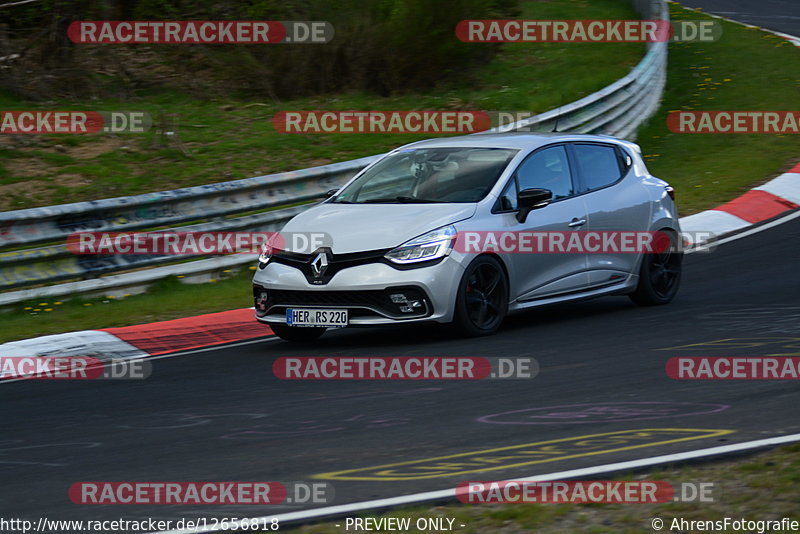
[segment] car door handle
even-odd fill
[[[567,225],[570,227],[579,227],[587,223],[586,219],[581,219],[573,218],[571,222]]]

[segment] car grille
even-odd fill
[[[384,256],[390,249],[386,249],[344,254],[334,254],[328,249],[321,249],[311,254],[303,254],[284,251],[278,252],[273,255],[271,261],[293,267],[301,271],[310,284],[321,285],[327,284],[335,274],[344,269],[365,264],[385,262]],[[324,273],[317,278],[313,275],[311,263],[319,252],[327,252],[328,265]]]

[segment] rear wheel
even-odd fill
[[[508,281],[499,261],[489,256],[480,256],[469,264],[462,278],[458,288],[454,324],[461,334],[473,337],[491,335],[497,331],[507,312],[508,302]]]
[[[294,327],[283,324],[270,324],[269,326],[277,336],[284,340],[294,342],[309,342],[318,339],[327,329],[324,327]]]
[[[679,246],[677,235],[673,232],[663,231],[670,239],[669,246],[662,252],[645,254],[640,269],[638,286],[634,292],[629,295],[634,302],[640,305],[659,305],[666,304],[673,300],[678,290],[681,278],[683,254]]]

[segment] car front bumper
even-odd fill
[[[407,269],[397,269],[385,263],[378,262],[355,266],[338,271],[326,285],[312,285],[298,268],[273,261],[255,272],[253,283],[256,317],[261,323],[286,324],[285,308],[345,308],[349,310],[349,326],[383,325],[413,322],[449,322],[453,319],[457,288],[465,269],[458,260],[450,256],[435,264]],[[391,295],[404,294],[409,301],[419,300],[421,305],[408,312],[400,311],[401,304],[392,303]]]

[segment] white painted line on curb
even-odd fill
[[[701,251],[718,246],[722,244],[742,238],[768,229],[779,225],[794,219],[800,216],[800,211],[795,211],[787,215],[779,218],[767,223],[723,239],[709,243],[705,245],[700,245],[690,250],[685,252],[685,254]]]
[[[733,444],[621,462],[545,474],[513,478],[506,480],[543,481],[562,480],[593,476],[610,472],[636,469],[668,463],[697,459],[773,446],[800,441],[800,434],[792,434]],[[437,500],[456,499],[455,487],[443,490],[431,491],[401,496],[340,505],[254,518],[244,519],[240,522],[232,522],[227,530],[237,530],[240,524],[244,525],[246,521],[260,521],[276,519],[281,523],[285,522],[318,519],[329,516],[357,513],[372,510]],[[196,534],[222,531],[218,528],[206,527],[198,529],[164,531],[160,534]]]
[[[710,209],[696,214],[681,218],[680,221],[681,230],[685,232],[699,232],[706,231],[713,232],[717,235],[724,234],[745,228],[752,224],[742,219],[729,213],[720,210]]]

